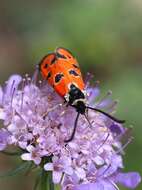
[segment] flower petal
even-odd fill
[[[31,145],[28,145],[27,147],[27,151],[32,152],[35,150],[35,147]]]
[[[109,182],[105,181],[101,181],[99,182],[93,183],[89,183],[75,186],[74,188],[73,186],[73,190],[116,190],[116,188]]]
[[[78,185],[72,188],[74,189],[71,190],[104,190],[103,187],[104,186],[99,183],[89,183],[87,184]]]
[[[5,120],[6,116],[6,112],[5,114],[4,109],[0,108],[0,118],[1,120]]]
[[[120,124],[113,123],[113,124],[109,126],[111,127],[109,127],[112,133],[115,133],[119,135],[119,134],[123,134],[125,131],[125,130]]]
[[[36,158],[32,158],[32,159],[36,165],[39,165],[41,162],[41,158],[39,157],[34,157]]]
[[[53,181],[56,185],[57,184],[60,182],[62,176],[62,172],[53,171]]]
[[[97,156],[93,159],[94,161],[97,165],[103,165],[104,163],[104,161],[102,157],[98,156]]]
[[[30,153],[25,153],[21,155],[22,160],[32,160],[31,155]]]
[[[52,171],[53,169],[53,163],[48,163],[44,165],[44,169],[47,171]]]
[[[79,167],[77,167],[75,173],[80,179],[84,179],[86,176],[85,170],[83,168]]]
[[[126,187],[133,189],[136,188],[141,181],[141,175],[140,177],[139,173],[135,172],[130,172],[126,173],[119,173],[116,177],[116,182],[121,184],[125,186]]]
[[[94,104],[95,99],[99,96],[100,92],[100,91],[98,87],[94,88],[95,89],[91,88],[87,89],[87,93],[89,97],[89,101],[90,105],[93,104]]]
[[[7,96],[12,94],[14,91],[15,90],[17,89],[20,82],[21,82],[22,78],[20,75],[12,75],[8,80],[6,88],[6,94]]]

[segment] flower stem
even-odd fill
[[[50,170],[48,173],[49,186],[49,190],[54,190],[54,186],[52,178],[52,172]]]
[[[41,190],[49,190],[47,184],[48,186],[47,182],[48,182],[47,178],[48,180],[48,175],[46,171],[44,169],[42,170],[41,179]]]
[[[52,162],[52,156],[50,156],[48,157],[43,159],[41,163],[41,170],[42,168],[41,173],[41,178],[40,182],[41,186],[40,185],[40,190],[54,190],[54,185],[52,181],[52,171],[45,171],[44,168],[44,164],[48,162]]]
[[[42,171],[41,178],[41,186],[40,190],[54,190],[54,185],[52,181],[52,172],[48,172],[43,169]]]

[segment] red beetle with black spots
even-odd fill
[[[76,59],[69,50],[65,49],[66,48],[59,47],[54,52],[44,56],[39,65],[39,69],[44,79],[46,79],[48,82],[55,90],[60,96],[64,98],[66,104],[71,106],[75,108],[77,112],[77,116],[76,117],[73,131],[69,139],[68,139],[64,142],[68,142],[71,141],[74,137],[78,119],[80,114],[84,114],[87,119],[86,113],[87,109],[91,109],[95,111],[99,112],[107,116],[111,119],[118,123],[124,123],[124,121],[123,120],[119,120],[115,118],[107,113],[99,109],[87,106],[86,102],[86,98],[85,85],[83,81],[81,72],[78,63]]]

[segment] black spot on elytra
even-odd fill
[[[44,68],[45,70],[48,66],[47,62],[44,66]]]
[[[69,73],[70,74],[75,76],[79,76],[79,74],[74,70],[70,70]]]
[[[48,80],[51,76],[51,72],[49,72],[46,78]]]
[[[56,57],[54,57],[51,61],[51,65],[55,63],[56,59]]]
[[[55,83],[57,83],[61,80],[64,75],[60,73],[56,75],[55,78]]]
[[[73,64],[74,69],[75,68],[80,68],[75,64]]]
[[[73,58],[69,55],[66,56],[70,59]]]

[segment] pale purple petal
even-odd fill
[[[98,183],[101,183],[103,186],[103,190],[117,190],[118,189],[117,185],[113,182],[112,182],[108,179],[109,180],[105,179],[107,180],[103,180]]]
[[[26,149],[30,152],[34,151],[35,150],[34,146],[30,145],[28,145]]]
[[[119,124],[114,123],[109,126],[111,127],[109,127],[112,133],[116,133],[117,135],[122,134],[125,132],[125,129]]]
[[[44,165],[44,169],[47,171],[52,171],[53,169],[53,163],[48,163]]]
[[[6,118],[6,114],[4,110],[5,109],[0,108],[0,118],[1,120],[5,120]]]
[[[7,128],[9,132],[15,132],[17,130],[17,126],[14,124],[10,124],[10,126],[9,124]]]
[[[27,145],[27,142],[21,141],[19,141],[19,147],[23,149],[26,149]]]
[[[41,158],[39,157],[34,157],[36,158],[32,158],[32,159],[36,165],[39,165],[41,162]]]
[[[117,174],[115,181],[116,179],[116,183],[118,183],[128,188],[134,189],[135,188],[136,188],[141,181],[141,175],[140,177],[139,173],[135,172],[129,172],[127,173],[118,173],[118,176]]]
[[[77,167],[75,172],[77,176],[81,179],[84,179],[86,176],[85,170],[82,168]]]
[[[104,159],[102,157],[98,156],[97,156],[93,159],[94,161],[97,165],[103,165],[104,163]]]
[[[106,99],[102,101],[95,106],[96,108],[101,109],[102,109],[110,105],[112,101],[111,99]]]
[[[6,89],[6,94],[7,96],[11,95],[14,91],[15,90],[17,89],[20,82],[21,82],[22,78],[20,75],[13,75],[8,79]]]
[[[53,171],[53,181],[56,185],[57,184],[60,182],[62,176],[62,172],[57,171],[59,172],[55,171]]]
[[[25,153],[21,155],[21,159],[23,160],[27,160],[31,161],[32,159],[31,154],[29,153]]]
[[[71,175],[72,175],[74,170],[73,169],[72,167],[68,166],[66,166],[65,171],[66,174]]]
[[[116,190],[116,189],[113,184],[109,183],[111,182],[103,181],[98,181],[100,182],[93,183],[89,183],[80,185],[73,187],[73,189],[71,190]]]
[[[102,176],[106,178],[107,177],[109,177],[115,173],[118,169],[123,167],[122,160],[121,156],[117,155],[113,155],[111,159],[110,158],[110,162],[109,165],[105,165],[101,167],[98,171],[98,176]]]
[[[99,96],[100,92],[99,88],[98,87],[94,88],[95,89],[91,88],[87,89],[87,93],[89,97],[89,102],[90,104],[94,104],[95,101],[98,96]]]
[[[88,184],[84,184],[78,185],[73,187],[72,190],[104,190],[104,186],[102,184],[98,183],[86,183]]]

